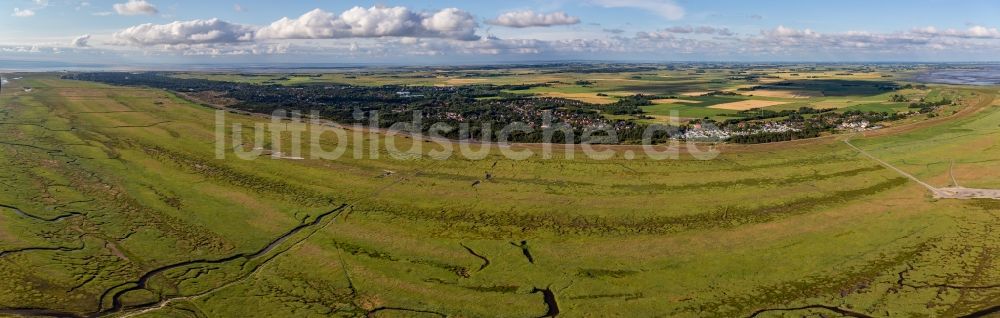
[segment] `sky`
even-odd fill
[[[1000,1],[953,1],[931,0],[886,1],[607,0],[397,1],[294,0],[276,1],[226,0],[0,0],[0,61],[49,61],[102,64],[267,63],[355,63],[434,64],[575,60],[672,62],[676,61],[781,62],[997,61],[1000,51]]]

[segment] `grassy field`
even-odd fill
[[[961,316],[1000,306],[1000,267],[997,258],[1000,205],[996,201],[934,200],[922,187],[862,157],[834,137],[756,146],[724,146],[719,158],[705,161],[684,154],[677,160],[627,160],[619,154],[608,160],[567,158],[509,160],[494,150],[481,160],[430,158],[431,145],[405,156],[378,148],[379,159],[238,160],[229,152],[226,160],[213,159],[215,110],[190,103],[167,92],[62,80],[51,74],[31,74],[4,87],[0,106],[0,275],[0,314],[51,314],[161,317],[386,316],[524,317],[543,316],[802,317],[846,312],[880,317]],[[937,87],[911,95],[959,93],[968,112],[889,131],[850,137],[856,145],[938,187],[950,183],[949,170],[964,187],[1000,187],[1000,111],[993,89]],[[731,111],[697,105],[661,104],[646,108],[655,114],[683,106],[682,116],[712,116]],[[570,93],[630,90],[631,75],[563,91]],[[880,94],[823,98],[848,98],[869,109],[889,97]],[[641,77],[662,83],[648,90],[684,87],[691,81]],[[227,119],[248,129],[262,119],[227,113]],[[344,139],[347,153],[372,151],[367,144]],[[406,150],[413,140],[372,134],[379,141],[393,140]]]

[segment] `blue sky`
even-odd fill
[[[2,0],[0,8],[7,15],[0,19],[0,60],[33,60],[79,62],[188,63],[240,62],[411,63],[480,62],[576,59],[601,60],[700,61],[994,61],[1000,52],[1000,1],[703,1],[685,0],[479,1],[347,1],[293,0],[285,1],[87,0]]]

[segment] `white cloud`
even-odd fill
[[[11,53],[36,53],[41,52],[37,45],[33,45],[29,47],[21,45],[22,46],[8,46],[0,45],[0,52]]]
[[[150,3],[145,0],[130,0],[125,3],[117,3],[113,5],[114,10],[120,15],[152,15],[158,13],[158,9],[154,5]]]
[[[754,33],[723,38],[713,37],[687,38],[685,33],[673,33],[660,30],[634,36],[617,36],[597,38],[571,38],[555,40],[546,40],[526,38],[512,39],[485,37],[475,41],[460,41],[444,38],[393,37],[357,38],[321,41],[307,39],[295,40],[263,40],[228,43],[187,43],[144,47],[143,55],[188,55],[211,56],[282,54],[289,59],[339,58],[365,60],[391,60],[398,61],[402,58],[436,57],[441,61],[465,59],[483,59],[488,60],[521,59],[580,58],[595,55],[650,59],[683,58],[729,60],[768,60],[788,58],[823,61],[840,61],[858,59],[902,59],[940,54],[979,52],[977,56],[993,56],[1000,51],[1000,41],[925,36],[906,31],[902,32],[878,33],[861,31],[826,33],[786,28],[779,32],[772,29]]]
[[[682,7],[678,5],[672,0],[591,0],[592,3],[603,7],[612,8],[635,8],[650,11],[670,20],[677,20],[682,19],[685,15],[685,11]]]
[[[580,19],[576,17],[570,16],[564,12],[539,13],[529,10],[523,10],[521,11],[513,11],[504,13],[496,18],[485,22],[488,24],[496,25],[519,28],[532,27],[543,27],[561,25],[570,25],[579,23]]]
[[[762,31],[762,34],[769,36],[791,38],[816,38],[820,36],[820,34],[807,28],[808,29],[801,30],[785,27],[783,25],[779,25],[776,29],[770,30]]]
[[[828,54],[862,54],[866,53],[877,54],[908,54],[935,49],[943,44],[940,39],[935,39],[937,35],[928,35],[922,31],[879,33],[860,31],[852,31],[837,33],[822,33],[806,29],[796,29],[780,26],[774,29],[761,31],[759,36],[739,39],[742,49],[773,53],[782,52],[820,52]]]
[[[153,53],[180,54],[186,56],[225,56],[248,55],[267,55],[284,54],[288,53],[292,45],[288,43],[278,43],[264,44],[254,43],[232,44],[220,44],[209,43],[191,44],[181,43],[183,44],[164,45],[162,51],[150,51],[147,53]]]
[[[309,39],[395,37],[418,37],[445,38],[463,40],[474,40],[480,38],[474,34],[478,24],[473,16],[467,12],[454,8],[443,9],[436,12],[416,12],[404,7],[385,7],[378,6],[370,8],[355,7],[338,15],[318,9],[310,11],[295,19],[283,18],[257,31],[257,38],[270,39]]]
[[[655,40],[674,39],[675,37],[673,33],[664,31],[652,31],[651,32],[641,31],[636,33],[636,38],[641,39],[651,40]]]
[[[233,7],[234,11],[237,12],[245,12],[246,10],[244,7],[239,4],[234,4]]]
[[[253,40],[254,27],[231,23],[214,18],[207,20],[175,21],[171,23],[158,25],[149,23],[130,27],[114,34],[113,37],[122,44],[138,46],[166,45],[245,42]]]
[[[97,12],[91,13],[91,15],[96,16],[109,16],[113,14],[113,12],[104,11],[102,12]]]
[[[673,26],[661,30],[661,31],[670,33],[685,34],[704,34],[711,35],[728,36],[732,36],[736,34],[729,29],[724,27],[699,26],[697,27],[689,26]]]
[[[913,33],[929,36],[956,37],[959,38],[972,38],[995,39],[1000,38],[1000,31],[996,28],[990,28],[976,25],[964,30],[949,29],[943,30],[939,30],[932,26],[912,30]]]
[[[35,15],[35,11],[29,9],[25,9],[23,10],[19,8],[14,8],[12,15],[12,16],[19,17],[30,17]]]
[[[36,5],[43,6],[47,6],[48,4],[48,0],[33,0],[33,1]]]
[[[966,31],[966,34],[971,37],[982,38],[996,38],[1000,37],[1000,31],[996,28],[988,28],[981,26],[974,26]]]
[[[288,54],[288,58],[303,59],[321,56],[373,60],[415,56],[452,56],[471,59],[492,55],[582,58],[600,54],[630,58],[693,57],[697,59],[763,59],[799,58],[810,60],[919,58],[933,54],[976,54],[981,57],[1000,52],[1000,29],[983,26],[974,26],[958,30],[931,27],[893,32],[870,32],[864,31],[826,32],[780,26],[755,33],[737,33],[724,26],[675,26],[627,35],[620,29],[586,28],[594,31],[560,33],[541,39],[513,30],[505,31],[517,38],[477,36],[479,26],[472,14],[455,8],[427,11],[416,11],[403,7],[357,7],[338,13],[316,9],[294,18],[283,18],[263,27],[236,24],[217,19],[184,21],[162,24],[142,24],[114,33],[112,43],[140,47],[143,54],[220,56],[229,55]],[[533,11],[507,12],[486,23],[522,27],[579,23],[579,19],[560,13],[540,13]],[[78,47],[87,45],[86,39],[70,43]],[[628,0],[624,3],[634,5],[636,1]],[[68,52],[98,50],[62,50]],[[639,1],[661,3],[665,1]]]
[[[84,35],[74,38],[71,42],[71,46],[76,47],[87,47],[89,46],[88,42],[91,37],[88,33]]]

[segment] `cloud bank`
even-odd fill
[[[158,25],[149,23],[131,27],[113,34],[113,38],[123,44],[138,46],[191,44],[209,44],[247,42],[253,40],[255,28],[249,26],[231,23],[214,18],[207,20],[175,21],[171,23]]]
[[[544,27],[562,25],[571,25],[580,23],[580,19],[576,17],[570,16],[564,12],[538,13],[528,10],[507,12],[502,14],[496,18],[486,21],[487,24],[495,25],[518,28],[535,27]]]
[[[461,40],[475,40],[480,38],[474,33],[479,24],[470,13],[454,8],[443,9],[435,12],[416,12],[404,7],[385,7],[377,6],[372,8],[355,7],[338,15],[319,9],[315,9],[293,19],[285,17],[258,30],[257,37],[261,39],[326,39],[349,38],[406,37],[418,37],[441,38]]]
[[[689,26],[676,26],[662,29],[662,31],[671,33],[682,34],[702,34],[724,36],[732,36],[736,34],[729,29],[724,27],[700,26],[695,27]]]
[[[160,24],[149,23],[133,26],[112,34],[109,42],[99,34],[100,43],[141,48],[143,54],[203,55],[276,54],[391,60],[398,57],[417,56],[465,56],[472,58],[489,55],[503,55],[545,58],[554,57],[585,58],[599,56],[651,59],[695,59],[699,60],[777,59],[840,59],[856,57],[892,58],[952,54],[966,56],[990,56],[1000,51],[1000,29],[983,26],[971,26],[965,29],[942,29],[927,27],[891,32],[848,31],[844,32],[821,32],[810,29],[778,26],[757,31],[738,33],[722,25],[680,25],[629,34],[622,29],[607,29],[596,23],[579,27],[593,32],[547,33],[548,40],[533,38],[529,32],[518,30],[501,38],[486,34],[472,14],[456,7],[420,12],[403,6],[353,7],[340,13],[314,9],[296,17],[286,17],[261,26],[244,25],[217,19],[178,21]],[[580,19],[561,12],[541,12],[525,10],[504,13],[484,23],[513,28],[543,27],[580,24]],[[592,5],[611,7],[631,7],[644,8],[667,18],[681,18],[685,13],[673,1],[653,0],[630,0],[618,1],[590,0]],[[92,41],[88,35],[66,39],[72,47],[88,47]],[[128,3],[149,4],[143,0],[132,0]]]
[[[914,33],[929,36],[934,36],[964,38],[995,39],[1000,39],[1000,31],[996,28],[990,28],[976,25],[978,26],[972,26],[966,30],[959,30],[953,29],[939,30],[932,26],[916,29],[912,31]]]

